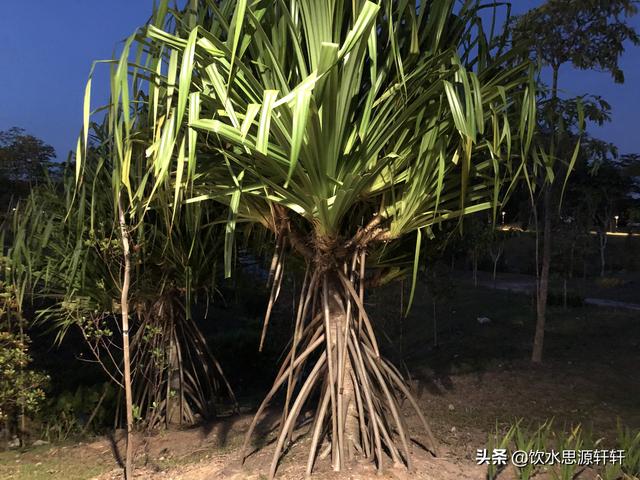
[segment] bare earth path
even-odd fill
[[[488,273],[479,272],[478,285],[485,288],[503,290],[527,294],[534,294],[536,282],[535,277],[529,275],[513,274],[499,274],[495,282]],[[601,298],[589,296],[584,298],[584,304],[610,308],[627,309],[629,310],[640,311],[640,291],[640,286],[635,284],[637,280],[634,279],[625,281],[634,286],[630,287],[635,289],[635,295],[624,295],[623,298],[630,298],[637,301],[626,301],[614,298]],[[600,288],[598,289],[592,289],[590,293],[598,293],[615,297],[619,292],[619,288],[610,293]],[[571,283],[583,283],[578,280]]]

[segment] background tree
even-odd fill
[[[577,218],[584,217],[582,224],[586,222],[587,232],[593,231],[597,232],[600,261],[600,276],[605,276],[606,260],[607,232],[616,231],[616,215],[619,221],[625,212],[633,208],[638,202],[634,195],[635,190],[633,178],[627,175],[625,165],[620,159],[615,146],[603,141],[589,137],[585,141],[580,156],[581,161],[577,163],[572,184],[569,188],[574,199],[571,211]]]
[[[488,255],[492,256],[492,248],[496,239],[495,224],[491,216],[481,215],[477,214],[469,217],[464,220],[464,226],[461,239],[465,247],[466,253],[471,262],[472,276],[475,288],[478,286],[478,271],[479,263]]]
[[[28,195],[30,188],[44,181],[54,165],[53,161],[56,156],[54,149],[40,139],[29,134],[23,129],[14,127],[0,133],[0,206],[8,205],[11,198],[19,199]]]
[[[546,149],[547,154],[546,167],[557,175],[547,175],[548,180],[542,187],[541,215],[543,223],[542,257],[538,284],[536,332],[532,352],[532,362],[540,363],[542,358],[551,257],[552,219],[558,213],[553,200],[554,194],[561,186],[561,182],[553,181],[561,172],[560,163],[555,159],[568,158],[559,148],[562,123],[558,108],[559,96],[559,75],[561,67],[569,65],[579,69],[593,69],[609,72],[615,81],[621,83],[625,79],[618,62],[628,40],[635,45],[640,44],[640,38],[636,32],[627,22],[628,18],[637,13],[636,1],[632,0],[547,0],[544,4],[515,19],[513,25],[514,42],[521,45],[527,45],[532,57],[542,65],[551,68],[551,80],[548,122],[551,130]]]

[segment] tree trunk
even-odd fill
[[[493,251],[492,250],[491,254],[493,262],[493,274],[492,276],[494,290],[496,288],[497,274],[497,269],[498,263],[501,257],[503,249],[503,248],[502,244],[494,255]]]
[[[496,287],[497,275],[497,265],[499,260],[500,259],[496,257],[494,260],[493,265],[493,272],[492,277],[494,289]]]
[[[400,279],[400,309],[399,314],[400,332],[399,347],[400,357],[400,361],[403,362],[404,360],[404,322],[405,318],[404,297],[404,279]]]
[[[26,420],[25,403],[21,402],[20,412],[19,417],[19,421],[18,436],[20,447],[25,447],[26,425]],[[24,326],[23,324],[24,318],[21,311],[22,306],[20,301],[18,309],[18,316],[19,334],[20,342],[25,346],[24,331]],[[20,375],[23,376],[24,374],[24,366],[20,365]]]
[[[543,247],[542,265],[537,288],[537,312],[536,325],[532,355],[531,359],[533,363],[542,363],[542,358],[549,282],[549,278],[551,259],[551,232],[552,196],[553,182],[550,181],[545,185],[543,202],[544,218]],[[554,65],[553,70],[552,91],[551,100],[553,103],[552,107],[556,109],[556,102],[558,98],[558,85],[559,65]],[[556,150],[556,136],[554,131],[551,141],[550,156],[553,160]],[[553,118],[553,123],[555,127],[556,119]]]
[[[128,299],[130,283],[131,270],[129,238],[126,223],[124,211],[122,205],[121,194],[119,194],[118,201],[118,205],[121,237],[123,249],[124,271],[120,303],[121,307],[122,325],[123,349],[124,377],[123,381],[125,388],[126,417],[127,423],[125,470],[125,479],[130,480],[133,478],[133,444],[132,440],[133,424],[133,415],[132,392],[130,361],[129,334],[129,317]]]
[[[478,287],[478,255],[475,249],[474,248],[472,255],[472,273],[474,285],[474,287]]]
[[[575,242],[574,240],[571,244],[570,255],[569,267],[568,272],[568,276],[570,279],[573,278],[574,265],[575,253]]]
[[[605,271],[606,259],[605,252],[607,244],[607,237],[606,232],[599,232],[600,259],[601,267],[600,272],[600,276],[603,277],[605,276]]]
[[[168,359],[167,374],[166,411],[166,420],[167,426],[174,424],[182,424],[184,416],[184,412],[182,408],[182,404],[183,394],[182,396],[181,368],[178,356],[178,345],[176,341],[174,330],[175,324],[170,334]],[[172,323],[176,320],[172,319]]]
[[[434,343],[434,347],[438,347],[437,328],[437,314],[436,303],[435,299],[432,300],[433,308],[433,329]]]
[[[551,186],[547,185],[544,194],[544,221],[543,244],[542,266],[539,280],[537,304],[537,317],[532,356],[531,360],[535,363],[542,363],[542,358],[547,304],[549,284],[549,280],[551,257],[551,216],[552,212],[551,199]]]
[[[331,349],[336,351],[335,375],[341,375],[338,379],[337,397],[337,421],[341,422],[344,417],[344,427],[338,426],[338,437],[343,431],[344,437],[341,441],[343,448],[332,449],[333,471],[340,471],[345,465],[345,460],[352,460],[356,446],[360,446],[358,416],[355,405],[355,392],[352,378],[354,372],[350,357],[346,351],[344,340],[347,336],[349,327],[347,320],[346,309],[344,305],[336,282],[330,282],[328,286],[329,324]],[[334,445],[339,439],[331,439]],[[346,353],[340,355],[344,348]]]

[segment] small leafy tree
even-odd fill
[[[188,206],[172,217],[170,213],[154,210],[145,215],[135,237],[130,238],[130,289],[128,302],[131,314],[132,401],[138,408],[143,424],[150,428],[169,423],[194,424],[196,417],[207,417],[213,414],[213,405],[221,400],[235,400],[219,364],[207,346],[200,329],[191,315],[191,304],[198,295],[210,298],[215,288],[218,243],[220,238],[212,213],[197,204]],[[110,199],[111,179],[108,170],[104,168],[85,175],[93,194],[87,199],[85,191],[78,191],[76,201],[72,202],[74,183],[69,175],[62,196],[55,185],[43,186],[33,191],[28,200],[16,210],[14,255],[17,263],[28,265],[35,279],[29,289],[33,294],[46,298],[48,306],[39,312],[39,317],[57,327],[60,341],[69,328],[78,328],[95,360],[99,362],[112,381],[122,387],[123,363],[117,318],[121,312],[121,273],[124,258],[117,207]],[[191,223],[184,218],[193,219],[197,230],[209,234],[192,239]],[[89,203],[92,214],[86,217],[81,205]]]

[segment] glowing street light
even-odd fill
[[[501,212],[502,220],[502,224],[504,227],[505,222],[505,218],[506,212],[504,211]]]
[[[618,223],[619,215],[615,215],[614,217],[615,221],[615,230],[613,231],[617,231],[618,227]]]

